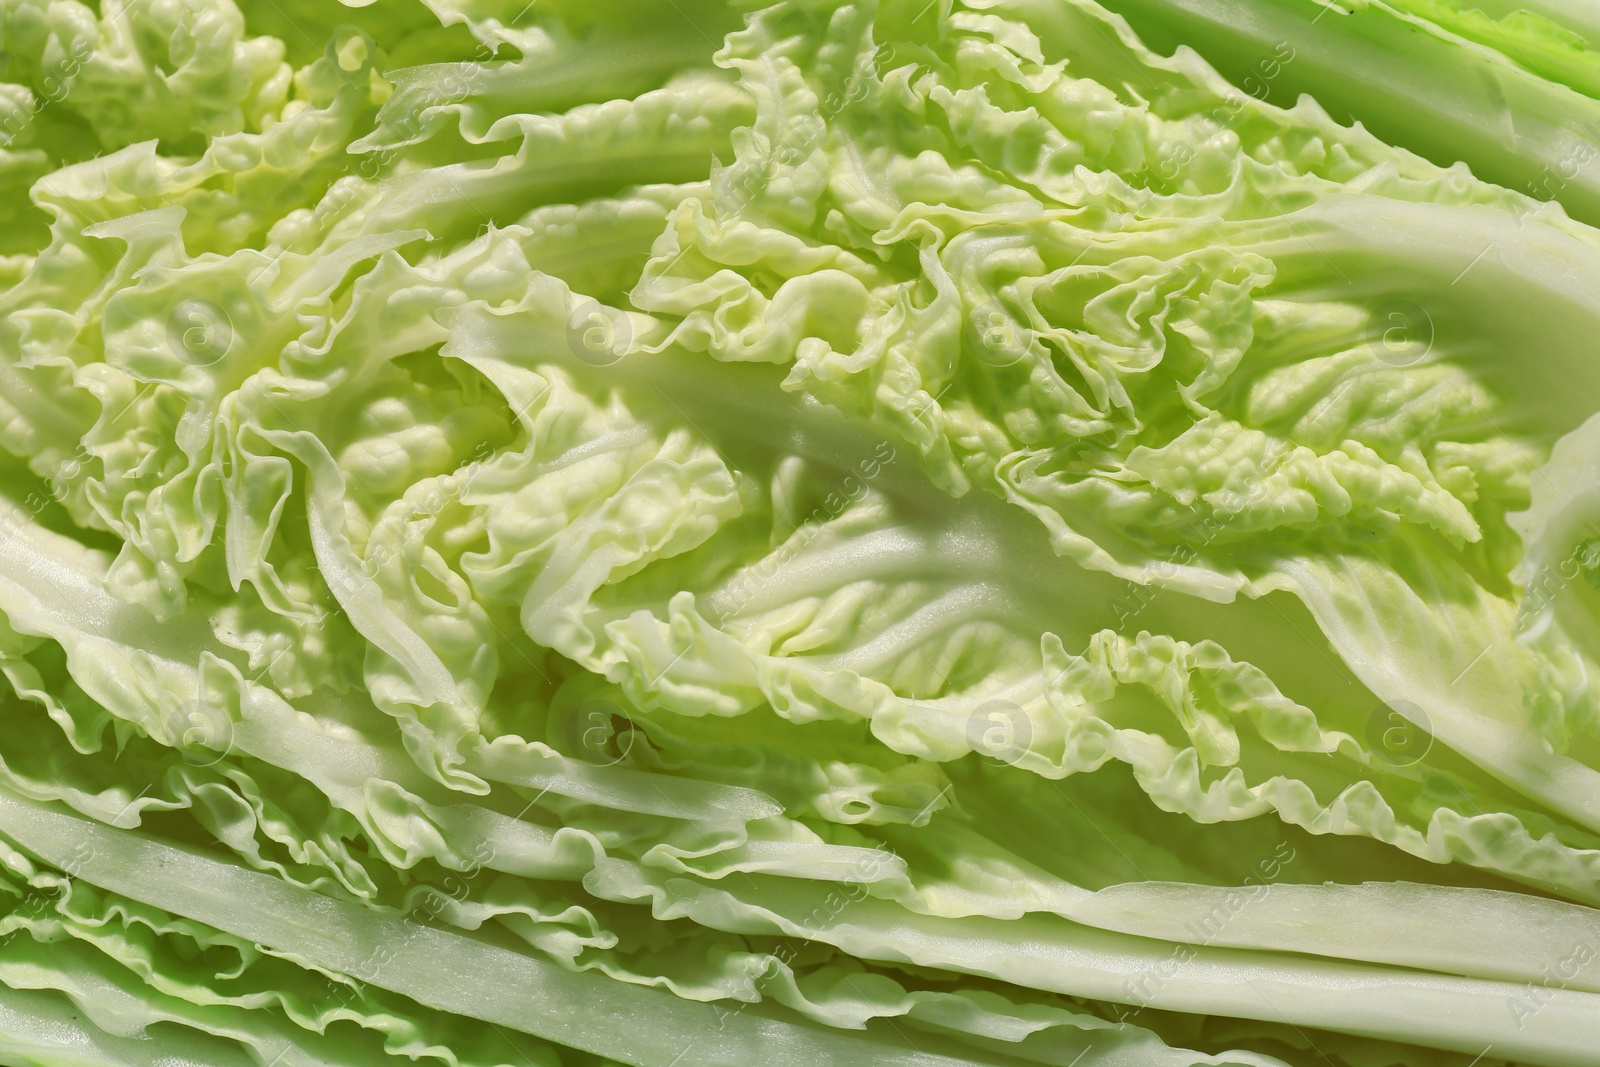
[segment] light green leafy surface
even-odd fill
[[[1265,0],[425,0],[0,1],[0,980],[0,1060],[22,1064],[567,1064],[1584,1067],[1600,1045],[1600,424],[1600,235],[1586,121],[1600,128],[1600,19],[1585,7]],[[1439,92],[1382,88],[1397,63]]]

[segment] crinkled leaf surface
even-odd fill
[[[1600,22],[1585,4],[1275,0],[0,0],[0,1056],[25,1064],[822,1065],[1156,1067],[1586,1067],[1600,1047],[1600,653],[1600,188],[1595,179]]]

